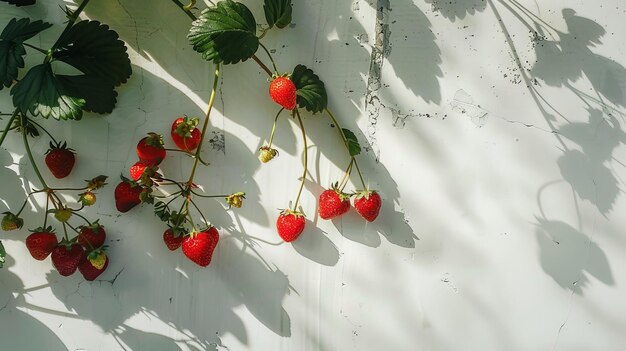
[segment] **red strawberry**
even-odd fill
[[[134,165],[130,167],[130,175],[133,180],[137,181],[145,174],[149,176],[153,176],[158,168],[156,165],[152,165],[144,161],[137,161]]]
[[[73,150],[67,147],[67,143],[66,142],[54,144],[55,143],[50,142],[50,149],[46,152],[45,163],[53,175],[55,177],[59,179],[67,177],[71,172],[75,163],[75,154]]]
[[[210,229],[197,233],[193,233],[183,239],[182,245],[183,253],[192,261],[200,266],[205,267],[210,264],[214,250],[219,240],[219,233],[215,227],[211,227]]]
[[[32,257],[39,261],[46,259],[50,254],[54,250],[58,243],[56,235],[53,232],[51,226],[45,229],[41,228],[37,228],[34,232],[27,237],[26,241],[26,245]]]
[[[169,250],[173,251],[179,248],[183,242],[185,236],[181,235],[177,236],[174,235],[174,231],[172,229],[168,229],[164,232],[163,237],[163,239],[165,243]]]
[[[115,199],[116,207],[120,212],[127,212],[131,209],[142,202],[140,197],[143,190],[140,186],[136,184],[126,180],[124,180],[116,186],[114,194]]]
[[[98,276],[104,272],[108,266],[109,262],[108,256],[104,252],[103,250],[97,250],[88,254],[84,253],[78,268],[78,269],[83,276],[87,281],[91,281],[95,280]]]
[[[87,250],[91,250],[99,248],[104,244],[106,237],[106,233],[103,227],[96,221],[89,226],[85,226],[81,227],[80,232],[78,236],[77,242]]]
[[[166,151],[164,147],[163,138],[162,136],[155,133],[148,133],[148,136],[140,140],[136,148],[137,154],[140,160],[152,165],[156,164],[160,164],[166,156]]]
[[[190,152],[196,149],[200,143],[201,133],[197,126],[200,121],[196,118],[191,119],[187,117],[182,117],[175,120],[171,128],[171,137],[179,149]]]
[[[303,231],[305,227],[306,220],[304,215],[300,212],[295,211],[287,210],[282,211],[278,218],[276,223],[277,231],[279,235],[284,241],[289,242],[296,240]]]
[[[272,80],[269,87],[269,93],[272,100],[283,107],[288,110],[293,110],[296,106],[296,94],[297,90],[295,85],[290,78],[283,76],[279,76]]]
[[[358,213],[369,222],[373,222],[377,217],[382,205],[382,201],[379,194],[375,191],[366,190],[359,192],[353,205]]]
[[[72,244],[64,240],[53,250],[51,257],[53,265],[62,276],[69,276],[75,272],[83,257],[84,252],[82,247],[77,244]]]
[[[350,208],[350,195],[344,193],[335,186],[333,188],[325,191],[320,195],[319,200],[319,209],[318,209],[320,217],[325,220],[340,216],[346,213]]]

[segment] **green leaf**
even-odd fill
[[[347,140],[348,148],[350,156],[354,157],[355,156],[359,155],[361,152],[361,147],[359,143],[358,139],[354,133],[350,130],[342,127],[342,131]]]
[[[52,117],[56,119],[78,119],[82,118],[82,109],[85,104],[85,100],[81,98],[76,94],[71,94],[66,86],[56,78],[49,63],[44,63],[31,68],[24,78],[17,83],[11,90],[11,95],[13,95],[13,104],[23,113],[29,112],[35,116],[40,115],[45,118]]]
[[[18,76],[18,69],[24,67],[23,55],[27,54],[22,42],[33,37],[35,35],[51,26],[52,25],[39,20],[32,22],[27,18],[23,18],[19,20],[12,18],[0,35],[0,90],[4,87],[10,87]]]
[[[56,75],[56,79],[61,85],[65,91],[71,92],[72,96],[79,98],[85,101],[83,110],[100,114],[111,113],[116,104],[117,93],[111,84],[96,77],[83,75],[75,76]]]
[[[6,256],[6,252],[4,247],[1,241],[0,242],[0,268],[3,268],[3,266],[5,262]]]
[[[266,19],[270,28],[271,28],[275,25],[277,27],[282,29],[291,23],[292,19],[292,5],[291,0],[264,0],[264,10]]]
[[[292,73],[291,78],[297,89],[297,102],[298,106],[305,109],[314,114],[323,111],[327,106],[327,94],[324,84],[314,72],[303,65],[297,65]]]
[[[193,22],[188,37],[195,51],[199,52],[205,60],[216,63],[232,64],[247,60],[255,54],[259,46],[259,40],[256,35],[256,21],[250,10],[243,4],[230,0],[221,1],[214,7],[204,10],[197,20]]]
[[[32,5],[36,3],[36,0],[0,0],[0,1],[7,2],[10,4],[17,6],[25,6]]]
[[[107,26],[97,21],[90,21],[86,20],[74,24],[66,35],[61,37],[53,54],[53,58],[67,63],[76,68],[85,74],[105,81],[114,87],[126,82],[132,73],[131,63],[124,42],[120,40],[118,34]]]

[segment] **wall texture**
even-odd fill
[[[626,176],[625,90],[626,8],[622,0],[368,0],[294,0],[294,24],[287,30],[269,33],[266,42],[286,72],[299,62],[313,68],[327,84],[331,106],[346,126],[356,131],[367,152],[361,158],[369,185],[381,191],[385,202],[379,221],[367,225],[353,212],[340,220],[325,222],[316,217],[316,198],[322,188],[339,178],[347,159],[327,117],[309,115],[304,119],[310,134],[312,162],[302,206],[313,222],[295,244],[283,244],[273,230],[278,208],[284,208],[299,186],[301,144],[294,123],[282,123],[276,141],[281,157],[261,168],[254,152],[268,135],[275,108],[266,96],[267,79],[253,62],[225,68],[211,129],[212,147],[205,152],[212,165],[201,171],[201,181],[209,192],[247,191],[248,199],[242,210],[224,212],[218,202],[201,203],[223,235],[210,268],[200,269],[179,253],[170,253],[161,242],[163,227],[147,205],[120,217],[112,202],[114,180],[135,161],[134,143],[148,131],[167,132],[172,119],[180,114],[201,115],[209,95],[211,67],[192,51],[185,37],[190,21],[167,0],[92,1],[84,16],[103,21],[118,31],[129,46],[135,75],[120,91],[118,108],[108,117],[88,116],[79,122],[45,123],[80,152],[77,166],[67,185],[103,172],[113,179],[89,213],[108,229],[111,265],[96,283],[84,282],[80,276],[61,278],[48,261],[32,261],[23,243],[27,232],[0,234],[9,254],[7,267],[0,271],[0,338],[3,350],[468,350],[492,351],[565,350],[622,350],[626,342],[626,256],[624,180]],[[0,211],[18,206],[26,188],[40,186],[13,135],[0,153]],[[57,35],[64,20],[57,1],[38,1],[37,6],[19,9],[0,3],[0,26],[14,16],[46,19],[58,25],[39,39],[44,47]],[[169,176],[180,178],[188,174],[189,159],[172,157],[163,166]],[[5,89],[0,94],[0,112],[11,110],[10,101]],[[262,2],[243,0],[262,19]],[[42,211],[43,200],[34,198],[27,211]],[[33,145],[39,157],[48,149],[44,139]]]

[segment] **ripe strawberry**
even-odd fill
[[[296,94],[297,90],[295,85],[290,78],[283,76],[279,76],[272,80],[269,87],[269,93],[272,100],[283,107],[288,110],[293,110],[296,106]]]
[[[158,166],[150,164],[144,161],[137,161],[130,169],[130,175],[133,180],[138,181],[144,174],[149,177],[155,175],[156,171],[158,170]]]
[[[108,257],[103,250],[96,250],[89,253],[90,254],[85,253],[82,258],[79,264],[78,269],[83,276],[87,281],[91,281],[95,280],[98,276],[104,272],[108,266],[109,262]]]
[[[99,248],[104,244],[106,237],[106,233],[103,226],[98,223],[98,221],[96,221],[89,226],[82,226],[78,235],[77,242],[87,250],[91,250]]]
[[[334,218],[342,215],[349,211],[350,207],[350,195],[344,193],[335,186],[332,187],[334,188],[326,190],[320,195],[319,200],[319,206],[318,211],[321,218],[326,220]]]
[[[276,223],[277,231],[279,235],[284,241],[289,242],[296,240],[303,231],[305,227],[306,220],[304,214],[300,212],[287,209],[287,210],[282,211],[278,218]]]
[[[83,257],[84,252],[82,247],[77,244],[68,242],[64,239],[52,252],[51,256],[53,265],[62,276],[69,276],[75,272]]]
[[[26,245],[32,257],[39,261],[46,259],[55,248],[58,244],[57,237],[53,232],[51,227],[45,228],[47,229],[38,228],[31,234],[26,238]]]
[[[153,165],[161,163],[166,156],[166,151],[164,147],[163,139],[162,135],[154,133],[148,133],[148,136],[140,140],[136,148],[137,154],[140,160]]]
[[[191,119],[185,116],[185,118],[181,117],[175,120],[171,128],[171,137],[179,149],[190,152],[196,149],[200,143],[201,133],[197,126],[200,121],[196,118]]]
[[[0,226],[4,231],[10,231],[20,229],[23,225],[23,219],[20,218],[16,215],[10,212],[3,212],[4,215],[1,221]]]
[[[55,177],[59,179],[67,177],[71,172],[75,163],[75,153],[71,148],[67,148],[67,144],[66,142],[54,144],[53,142],[50,142],[50,149],[46,152],[45,163],[53,175]]]
[[[114,196],[117,210],[121,212],[127,212],[134,207],[141,203],[141,199],[140,197],[143,190],[140,186],[127,180],[124,180],[115,187]]]
[[[182,234],[178,236],[174,236],[174,232],[172,229],[168,229],[164,232],[163,237],[163,239],[165,243],[165,244],[169,250],[173,251],[179,248],[183,242],[184,238]]]
[[[354,207],[359,214],[369,222],[373,222],[377,217],[382,205],[382,201],[379,194],[375,191],[365,190],[358,193],[354,203]]]
[[[193,233],[185,237],[182,244],[183,253],[192,261],[200,266],[205,267],[210,264],[214,250],[219,240],[219,233],[215,227],[211,227],[210,229],[197,233]]]

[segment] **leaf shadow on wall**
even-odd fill
[[[531,68],[524,67],[505,21],[501,17],[495,1],[485,0],[485,4],[489,6],[499,23],[524,83],[563,152],[557,163],[562,176],[578,197],[593,204],[602,215],[607,216],[621,193],[617,178],[609,166],[614,161],[613,152],[622,143],[626,142],[625,134],[616,115],[625,116],[617,108],[626,104],[626,69],[617,62],[593,52],[592,48],[599,44],[606,31],[601,25],[590,19],[578,16],[574,10],[567,8],[562,10],[563,19],[567,25],[567,32],[560,32],[534,14],[517,1],[496,2],[534,34],[533,44],[537,60]],[[582,295],[582,288],[587,279],[582,272],[586,271],[607,285],[614,284],[610,267],[603,251],[589,236],[563,222],[548,220],[542,208],[541,194],[552,182],[541,187],[538,191],[538,205],[542,215],[537,224],[536,237],[540,247],[540,258],[542,269],[561,286]],[[566,88],[581,100],[589,116],[588,122],[572,122],[555,108],[553,104],[542,93],[538,79],[549,86]],[[433,8],[452,21],[485,9],[481,1],[450,1],[426,0],[433,4]],[[587,94],[575,88],[572,84],[585,77],[593,87],[596,97]],[[571,263],[575,259],[581,260],[580,249],[589,251],[589,262],[575,264],[572,269],[563,269],[563,261]],[[563,246],[556,243],[557,236],[578,254],[574,255]],[[570,148],[564,139],[576,144],[576,148]],[[574,274],[578,279],[571,279]],[[576,198],[573,205],[577,206]]]

